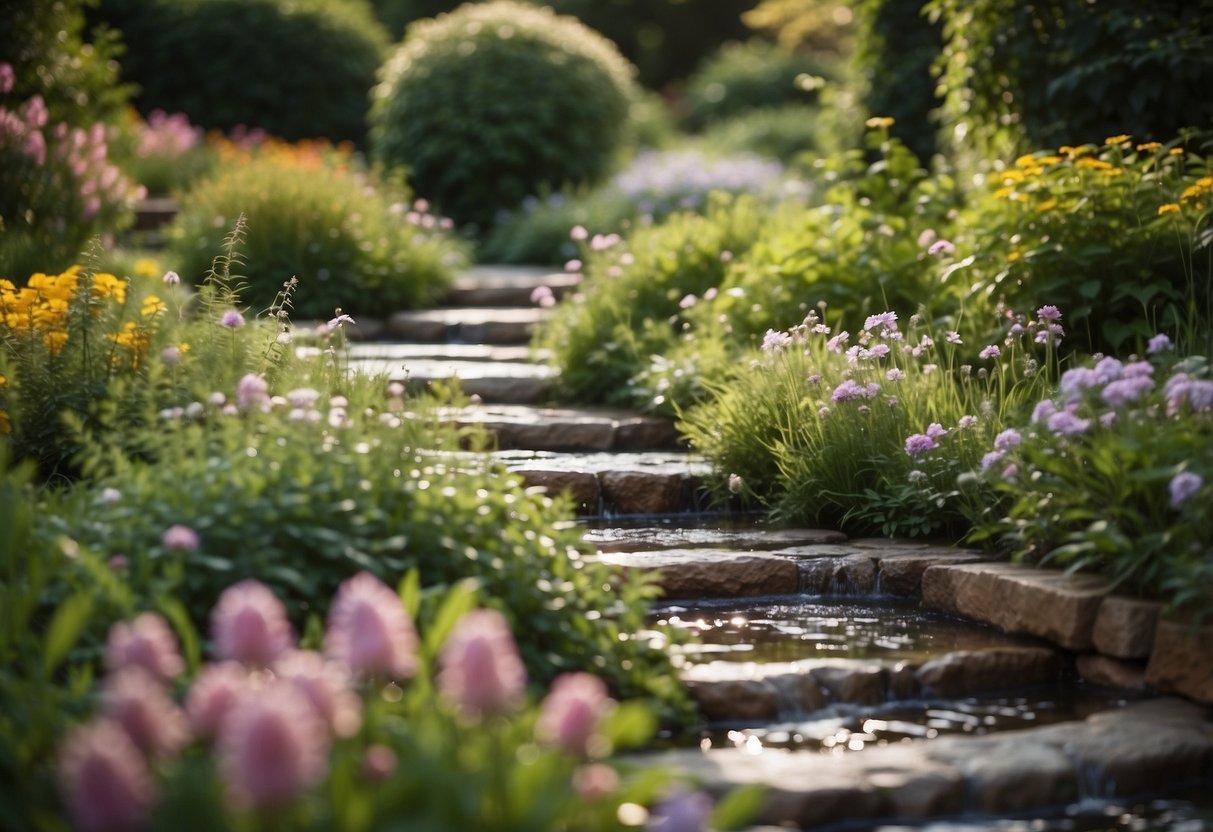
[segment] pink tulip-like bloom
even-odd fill
[[[525,693],[526,673],[507,623],[499,611],[487,609],[470,611],[457,623],[440,654],[439,689],[463,716],[472,718],[509,711],[521,701]]]
[[[393,679],[409,678],[416,672],[418,640],[415,629],[398,595],[370,572],[361,572],[343,583],[339,588],[330,610],[325,641],[326,653],[358,676],[381,676]]]
[[[284,805],[321,781],[326,775],[329,743],[327,730],[302,693],[292,685],[273,683],[263,689],[241,697],[223,724],[218,743],[218,767],[229,798],[239,808],[268,808]]]
[[[243,665],[233,661],[225,661],[208,665],[199,672],[185,700],[185,710],[194,734],[199,737],[214,738],[220,734],[225,719],[239,700],[252,687],[249,672]]]
[[[159,683],[141,669],[129,668],[107,677],[102,694],[102,714],[122,727],[138,750],[150,758],[170,758],[190,739],[184,714]]]
[[[334,737],[347,738],[354,735],[361,726],[361,700],[350,688],[348,675],[343,666],[327,660],[319,653],[312,651],[291,651],[278,661],[273,669],[278,679],[294,686],[304,695],[314,710]]]
[[[75,728],[67,737],[58,755],[58,775],[63,796],[74,827],[83,832],[123,832],[144,827],[155,799],[155,787],[146,763],[133,743],[120,726],[109,720],[100,720]]]
[[[199,548],[200,542],[198,534],[190,527],[179,524],[175,524],[167,529],[162,536],[162,543],[167,549],[178,551],[195,551]]]
[[[256,666],[269,666],[291,646],[291,630],[285,607],[268,587],[253,579],[248,579],[230,587],[222,593],[211,615],[211,631],[216,656],[221,659],[230,659]]]
[[[114,623],[108,634],[105,655],[106,669],[112,673],[128,667],[138,667],[160,681],[167,681],[180,675],[184,669],[184,663],[178,650],[177,640],[164,618],[156,613],[143,613],[131,621]]]
[[[548,695],[542,703],[536,729],[537,738],[542,742],[558,747],[573,755],[584,755],[588,753],[590,744],[597,731],[600,721],[610,702],[605,684],[597,677],[587,673],[572,673],[559,676],[554,682]]]

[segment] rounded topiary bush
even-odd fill
[[[500,211],[515,207],[527,196],[568,184],[594,181],[607,174],[627,131],[629,109],[634,92],[633,69],[610,42],[572,18],[558,16],[547,9],[505,1],[463,6],[454,12],[414,24],[400,48],[384,67],[372,104],[371,147],[385,163],[407,167],[411,185],[460,223],[487,226]]]
[[[155,109],[185,113],[194,124],[225,131],[237,126],[257,127],[284,139],[321,138],[365,142],[368,95],[390,44],[386,31],[375,19],[366,0],[104,0],[96,16],[123,32],[127,48],[122,60],[123,77],[139,86],[135,104],[145,114]]]

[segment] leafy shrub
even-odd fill
[[[417,306],[432,301],[451,279],[454,269],[463,262],[462,248],[447,234],[449,224],[432,215],[424,204],[410,204],[405,190],[352,170],[349,155],[312,156],[280,155],[272,144],[251,157],[244,155],[224,165],[182,198],[182,209],[167,232],[181,275],[190,282],[205,275],[212,256],[239,215],[245,215],[248,229],[243,251],[243,277],[247,282],[246,299],[256,310],[267,307],[284,282],[296,276],[301,286],[293,311],[298,317],[329,320],[337,307],[350,314]]]
[[[708,384],[713,395],[703,404],[686,412],[680,423],[693,448],[709,457],[718,473],[713,486],[720,500],[740,493],[789,523],[823,524],[856,534],[964,536],[973,506],[989,506],[988,492],[971,479],[966,488],[958,488],[958,476],[973,469],[1006,423],[1017,419],[1048,381],[1039,365],[1048,366],[1052,340],[1035,357],[1023,345],[1023,336],[1008,336],[1004,345],[988,344],[975,352],[956,331],[938,329],[914,315],[904,330],[893,311],[868,316],[857,330],[842,329],[849,317],[829,323],[812,309],[800,325],[766,334],[760,358],[751,352],[736,362],[727,380]]]
[[[142,113],[160,110],[185,113],[196,125],[227,131],[239,125],[258,127],[284,139],[320,138],[364,142],[368,95],[388,46],[387,34],[374,19],[366,0],[302,0],[295,2],[275,0],[103,0],[99,17],[122,31],[129,46],[122,63],[124,77],[140,86],[135,102]]]
[[[1213,608],[1213,532],[1207,514],[1213,480],[1213,387],[1207,359],[1196,355],[1177,362],[1170,357],[1170,338],[1159,336],[1150,340],[1150,359],[1122,361],[1109,357],[1070,368],[1061,378],[1058,392],[1038,403],[1030,419],[1016,424],[1015,440],[989,452],[998,461],[988,468],[1004,476],[989,478],[1003,497],[1003,510],[975,518],[978,539],[997,539],[1020,560],[1103,574],[1125,590],[1165,600],[1175,608],[1206,617]]]
[[[1208,125],[1213,119],[1213,101],[1206,93],[1213,81],[1213,10],[1206,4],[1167,3],[1144,8],[1131,0],[1112,0],[1095,4],[1072,0],[1019,4],[988,0],[932,0],[926,8],[942,21],[945,46],[938,65],[945,135],[954,136],[953,151],[977,154],[970,162],[1017,155],[1028,150],[1117,134],[1131,129],[1139,140],[1166,141],[1185,127]]]
[[[574,259],[579,255],[578,244],[570,238],[570,231],[576,226],[598,229],[605,233],[622,233],[629,229],[638,218],[638,208],[628,196],[608,187],[569,189],[549,195],[545,198],[527,197],[517,209],[501,215],[476,250],[481,261],[526,264],[562,264]]]
[[[500,211],[516,207],[526,196],[562,186],[599,180],[607,174],[625,137],[630,104],[634,94],[631,68],[608,41],[571,18],[556,17],[551,11],[506,1],[465,6],[453,14],[417,24],[384,68],[372,110],[372,143],[377,156],[388,164],[407,167],[412,186],[460,223],[473,223],[486,229]]]
[[[1141,143],[1121,134],[1100,145],[1063,146],[1059,151],[1027,154],[990,176],[986,193],[972,196],[964,224],[971,232],[957,242],[966,268],[957,273],[976,291],[1017,310],[1043,299],[1066,310],[1071,343],[1088,350],[1124,350],[1161,328],[1207,329],[1210,313],[1209,275],[1213,274],[1210,221],[1213,198],[1213,171],[1208,160],[1194,151],[1198,142]]]
[[[152,110],[145,119],[131,111],[129,123],[119,130],[111,130],[111,137],[117,134],[119,142],[118,161],[123,170],[150,194],[161,195],[182,192],[212,170],[216,161],[216,153],[206,142],[202,128],[193,125],[184,113],[166,113],[162,110]]]
[[[92,237],[119,231],[133,220],[132,205],[141,192],[110,162],[104,124],[96,123],[87,129],[51,119],[45,100],[38,93],[22,101],[14,98],[13,66],[0,63],[0,261],[0,274],[19,280],[39,267],[57,270],[72,264]]]
[[[803,154],[813,153],[821,150],[819,111],[816,107],[799,104],[790,104],[785,106],[755,109],[743,114],[715,121],[700,134],[699,143],[715,155],[757,154],[789,164]]]
[[[617,235],[599,234],[589,239],[588,259],[579,293],[571,302],[563,303],[536,333],[535,344],[552,350],[565,394],[583,401],[649,404],[649,396],[639,400],[629,381],[650,363],[651,356],[663,354],[676,341],[683,328],[681,300],[689,294],[700,294],[720,284],[732,258],[743,254],[757,236],[764,217],[753,198],[728,199],[722,195],[713,200],[704,214],[676,213],[659,225],[636,227],[624,244]]]
[[[821,62],[803,53],[793,51],[759,39],[752,39],[743,43],[727,43],[705,61],[687,81],[685,96],[686,124],[693,129],[702,129],[712,122],[762,108],[773,108],[793,103],[808,104],[816,101],[816,91],[825,82],[822,76],[826,71]]]

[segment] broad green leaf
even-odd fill
[[[478,583],[472,579],[466,579],[454,585],[449,591],[433,621],[424,635],[424,644],[427,655],[437,655],[439,649],[461,617],[476,607]]]
[[[187,611],[184,606],[177,598],[170,596],[162,596],[157,603],[157,607],[174,628],[181,643],[181,648],[189,673],[194,673],[200,665],[201,659],[200,641],[196,629],[190,619]]]
[[[766,788],[761,785],[749,785],[734,789],[717,804],[713,812],[711,828],[726,832],[727,830],[740,829],[751,825],[761,810],[766,796]]]
[[[91,615],[93,603],[91,596],[79,593],[64,600],[55,611],[47,631],[43,655],[45,673],[49,676],[63,661],[83,631]]]
[[[420,612],[421,596],[421,581],[419,569],[413,567],[407,571],[401,579],[398,588],[398,593],[405,610],[415,621],[418,617]]]

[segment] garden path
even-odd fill
[[[548,312],[530,301],[537,285],[562,295],[576,287],[576,277],[541,269],[481,266],[460,278],[443,309],[395,314],[352,327],[351,367],[420,386],[457,378],[473,403],[444,412],[454,423],[482,425],[495,436],[499,457],[529,485],[570,492],[599,558],[619,569],[652,572],[666,592],[653,620],[699,635],[701,647],[670,646],[682,656],[684,677],[707,722],[698,748],[653,752],[638,759],[687,771],[715,793],[756,782],[768,787],[760,822],[787,829],[861,823],[867,828],[907,829],[950,818],[948,829],[1028,829],[1004,818],[1049,818],[1030,829],[1168,829],[1200,810],[1162,794],[1178,785],[1213,786],[1213,720],[1199,702],[1213,703],[1213,628],[1194,645],[1155,625],[1159,614],[1084,580],[994,563],[977,551],[887,540],[852,540],[830,530],[765,528],[753,519],[704,514],[703,482],[711,470],[686,452],[668,420],[609,409],[553,405],[554,370],[527,347],[530,331]]]

